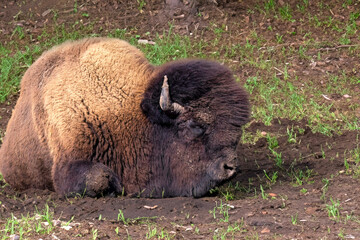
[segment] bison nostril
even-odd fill
[[[230,177],[234,175],[236,171],[236,167],[233,164],[229,163],[224,163],[223,165],[223,169],[225,170],[224,172],[227,177]]]
[[[234,170],[234,167],[232,165],[228,164],[224,164],[224,169],[227,170],[231,170],[229,171]]]

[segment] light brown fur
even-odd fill
[[[122,154],[129,156],[127,164],[139,172],[130,171],[124,174],[124,180],[128,180],[130,189],[134,178],[130,175],[139,175],[149,170],[138,168],[147,164],[139,165],[131,155],[130,146],[142,146],[143,144],[130,141],[133,134],[143,134],[147,121],[141,112],[140,105],[145,89],[154,70],[138,49],[121,40],[93,38],[75,42],[67,42],[46,52],[31,66],[22,79],[20,97],[8,126],[6,134],[11,137],[6,137],[0,152],[0,169],[7,181],[13,186],[19,189],[31,187],[42,188],[53,185],[51,179],[54,174],[54,166],[64,154],[71,154],[72,159],[82,159],[90,155],[96,154],[97,149],[93,149],[92,135],[103,134],[104,141],[108,140],[115,144],[121,144]],[[120,146],[108,146],[111,152]],[[137,151],[146,151],[146,149],[137,149]],[[107,124],[103,126],[99,127],[102,122]],[[18,150],[12,152],[9,148]],[[134,187],[139,182],[133,182]]]

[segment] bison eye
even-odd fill
[[[189,121],[188,122],[188,126],[191,131],[191,132],[194,136],[195,137],[199,137],[204,134],[205,130],[206,130],[204,126],[203,126],[198,123],[195,122],[191,120]]]

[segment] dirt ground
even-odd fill
[[[359,180],[344,171],[344,157],[348,155],[348,150],[356,148],[359,144],[359,133],[354,131],[345,132],[341,135],[327,136],[310,131],[306,120],[299,122],[286,119],[276,119],[270,127],[254,121],[246,131],[250,133],[264,132],[279,136],[277,152],[281,152],[284,160],[283,169],[277,168],[271,155],[266,138],[261,138],[254,144],[246,144],[239,146],[239,162],[241,171],[229,182],[204,198],[141,199],[125,197],[95,199],[84,197],[61,199],[53,192],[37,190],[30,190],[19,192],[12,189],[1,180],[0,185],[0,230],[6,223],[6,219],[13,215],[20,218],[22,214],[32,214],[47,204],[54,213],[54,218],[66,222],[72,219],[69,229],[57,227],[48,235],[35,235],[29,239],[94,239],[94,228],[98,239],[145,239],[156,226],[158,230],[154,238],[192,239],[211,239],[220,236],[232,226],[240,226],[238,230],[233,231],[226,235],[225,239],[360,239],[360,231]],[[100,34],[116,28],[128,28],[132,33],[141,35],[146,33],[149,38],[169,29],[168,21],[172,20],[175,33],[211,40],[215,36],[208,29],[212,23],[225,24],[232,33],[228,41],[246,43],[245,35],[249,33],[257,22],[259,29],[266,28],[267,20],[251,15],[253,19],[249,19],[247,12],[257,2],[231,0],[217,1],[218,5],[205,0],[198,9],[201,14],[193,15],[186,10],[169,11],[161,0],[146,1],[144,8],[139,10],[138,1],[92,0],[76,1],[79,13],[87,13],[87,17],[74,13],[74,1],[63,0],[33,1],[8,1],[0,0],[0,39],[3,44],[7,43],[15,25],[24,26],[28,34],[39,35],[44,27],[51,29],[52,24],[63,24],[67,25],[76,21],[95,22],[95,31]],[[359,65],[359,60],[345,56],[339,57],[337,52],[328,52],[328,58],[335,58],[328,67],[328,71],[336,72],[340,68],[345,69]],[[320,69],[310,68],[308,64],[294,64],[296,72],[302,72],[304,77],[301,81],[321,81]],[[16,101],[16,96],[11,96],[6,103],[0,105],[0,131],[4,132],[13,107]],[[331,203],[329,196],[339,201],[341,220],[330,218],[328,208]],[[253,70],[250,66],[231,66],[241,80],[251,75]],[[309,173],[301,185],[287,173],[291,171]],[[297,129],[297,143],[290,143],[286,133],[289,128]],[[298,27],[295,23],[278,24],[279,32],[285,32]],[[238,187],[232,187],[234,200],[225,201],[223,194],[229,185]],[[269,173],[279,173],[275,183],[264,177],[264,172]],[[225,205],[228,212],[228,221],[221,209]],[[119,220],[119,208],[123,213],[126,221]],[[319,33],[317,38],[324,39],[328,37],[325,33]],[[316,5],[309,7],[309,11],[317,12]],[[56,22],[53,20],[55,12],[49,9],[57,11]],[[288,1],[293,5],[297,1]],[[356,102],[360,97],[353,97]]]

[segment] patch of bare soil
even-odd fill
[[[56,219],[68,221],[73,217],[69,229],[57,227],[47,236],[34,236],[34,239],[72,239],[76,237],[87,239],[92,238],[97,228],[97,239],[124,239],[130,236],[134,239],[144,239],[151,229],[157,226],[158,235],[161,229],[176,239],[211,239],[215,235],[220,236],[222,227],[228,229],[228,223],[241,225],[240,230],[226,236],[241,239],[248,235],[262,239],[273,238],[277,236],[281,239],[337,239],[341,233],[349,238],[360,239],[359,181],[344,171],[344,158],[349,149],[355,148],[359,137],[359,132],[348,132],[330,137],[312,133],[307,126],[307,121],[295,122],[285,119],[277,119],[270,127],[259,123],[252,123],[248,131],[254,133],[258,131],[278,136],[278,146],[274,151],[281,153],[282,165],[276,167],[274,154],[270,150],[266,138],[261,138],[254,145],[250,144],[239,146],[239,172],[230,182],[238,190],[233,193],[236,200],[228,201],[228,219],[219,207],[226,203],[220,200],[224,193],[221,189],[207,197],[201,198],[141,199],[125,197],[107,197],[96,199],[84,197],[61,199],[53,192],[30,189],[19,193],[0,180],[0,230],[4,227],[6,218],[34,212],[48,204]],[[229,41],[245,43],[247,34],[254,28],[265,31],[270,24],[267,19],[250,19],[247,13],[249,6],[255,6],[256,1],[219,1],[217,6],[210,1],[205,1],[197,9],[198,14],[194,16],[187,12],[166,12],[164,1],[158,0],[146,1],[144,8],[140,9],[137,1],[93,0],[72,1],[68,0],[51,0],[45,1],[28,0],[24,1],[2,1],[0,8],[0,40],[5,44],[11,40],[10,36],[16,26],[24,26],[27,34],[32,34],[35,40],[45,27],[51,32],[51,25],[64,24],[69,27],[76,21],[82,21],[86,24],[95,24],[95,32],[100,34],[116,28],[127,28],[133,33],[154,35],[159,32],[168,31],[168,20],[172,21],[174,32],[211,40],[215,35],[208,30],[211,24],[226,25],[232,33],[229,37]],[[350,71],[360,65],[358,60],[338,55],[336,51],[326,51],[330,61],[315,65],[303,64],[301,59],[288,59],[295,62],[295,69],[288,69],[300,73],[301,81],[313,81],[320,86],[323,84],[319,75],[324,69],[321,64],[325,64],[329,71]],[[4,132],[17,97],[11,97],[6,104],[0,104],[0,132]],[[329,217],[328,207],[331,203],[329,196],[340,203],[339,211],[342,217],[341,221]],[[253,74],[252,66],[233,66],[236,72],[242,80]],[[287,32],[302,27],[290,22],[286,24],[271,24],[281,32]],[[287,131],[291,128],[297,129],[296,142],[288,142]],[[304,40],[296,35],[292,41],[296,45]],[[317,38],[326,39],[328,35],[319,33]],[[270,178],[276,173],[278,177],[272,183]],[[295,176],[302,174],[306,175],[298,181]],[[311,6],[308,10],[316,12],[316,6]],[[125,221],[119,214],[119,209],[124,213]],[[264,170],[269,175],[269,179],[264,178]],[[335,0],[327,3],[336,4]],[[261,24],[253,26],[254,22]]]

